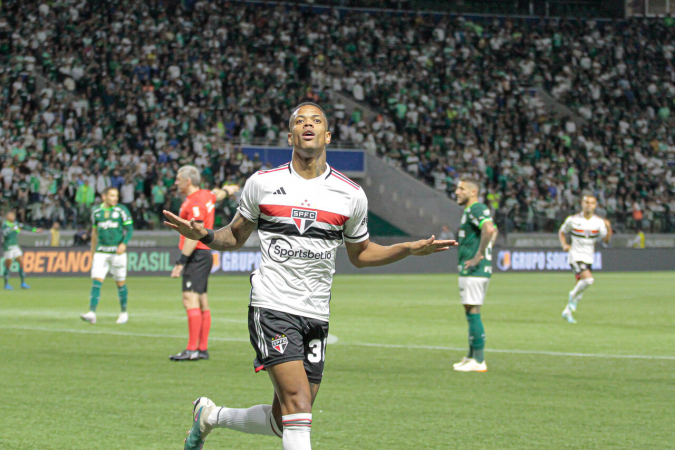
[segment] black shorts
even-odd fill
[[[571,262],[570,265],[574,273],[577,280],[580,279],[580,275],[583,271],[587,270],[591,271],[592,269],[592,265],[584,262]]]
[[[195,249],[186,262],[183,272],[182,292],[193,292],[199,294],[207,293],[208,280],[213,264],[213,256],[211,250],[201,249]]]
[[[324,367],[329,326],[327,322],[264,308],[249,306],[248,323],[251,343],[257,353],[254,362],[254,368],[256,372],[275,365],[292,361],[303,361],[305,370],[310,383],[321,384]]]

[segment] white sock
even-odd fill
[[[283,437],[273,417],[271,405],[257,405],[247,409],[239,409],[223,407],[214,409],[211,413],[208,419],[209,424],[217,428],[227,428],[249,434],[256,434]]]
[[[310,431],[311,433],[312,413],[301,413],[282,416],[283,428],[283,450],[311,450]]]
[[[573,299],[580,299],[583,292],[589,287],[593,284],[594,280],[593,278],[588,278],[584,279],[580,279],[577,283],[575,287],[570,293]]]

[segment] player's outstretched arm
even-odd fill
[[[216,188],[211,191],[216,197],[216,202],[221,201],[228,197],[229,197],[240,190],[239,186],[235,185],[225,185],[221,188]]]
[[[167,226],[177,231],[188,239],[196,240],[200,240],[208,236],[213,232],[213,240],[210,242],[203,242],[211,249],[222,251],[235,250],[242,247],[252,232],[256,227],[256,223],[245,219],[238,211],[231,223],[225,227],[215,231],[204,228],[203,224],[192,219],[188,221],[177,216],[169,211],[164,210],[163,212],[168,221],[163,222]]]
[[[419,256],[423,256],[447,250],[451,247],[457,245],[457,242],[453,240],[436,240],[434,235],[430,238],[413,242],[408,242],[387,246],[382,246],[372,242],[368,239],[362,242],[354,243],[345,242],[350,261],[355,267],[359,268],[380,266],[390,264],[412,255]]]

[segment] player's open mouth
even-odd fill
[[[302,134],[302,138],[307,141],[313,139],[315,136],[314,132],[310,131],[306,131]]]

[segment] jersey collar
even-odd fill
[[[312,182],[319,181],[326,178],[330,174],[332,169],[328,163],[326,163],[326,170],[320,175],[314,178],[308,180],[299,175],[293,168],[292,165],[292,161],[288,165],[291,175],[305,182]]]

